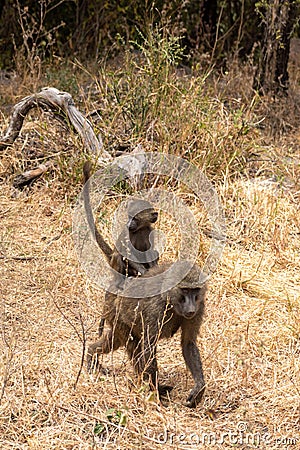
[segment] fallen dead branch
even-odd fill
[[[69,126],[71,125],[82,138],[83,143],[89,154],[95,166],[99,165],[104,166],[112,161],[112,156],[103,147],[101,136],[97,137],[94,132],[91,122],[76,108],[72,97],[69,93],[60,91],[55,88],[49,87],[43,89],[38,93],[24,98],[13,107],[9,126],[4,136],[0,137],[0,150],[5,148],[12,144],[18,136],[22,128],[26,116],[31,109],[40,107],[44,110],[53,114],[55,118],[61,119]],[[32,182],[37,178],[41,176],[52,167],[52,163],[48,161],[17,176],[14,181],[14,186],[20,188]],[[136,174],[141,174],[145,161],[137,155],[145,152],[139,147],[132,152],[132,157],[120,162],[120,168],[127,173],[132,182],[132,168],[135,168],[135,177],[140,178]],[[137,179],[134,183],[138,183]]]
[[[110,154],[103,149],[103,143],[101,137],[96,138],[91,122],[83,116],[83,114],[76,108],[72,97],[69,93],[60,91],[55,88],[50,87],[48,88],[43,88],[39,93],[28,96],[23,99],[14,106],[12,112],[9,126],[4,136],[0,137],[0,150],[12,144],[18,136],[22,128],[25,117],[31,109],[39,107],[46,111],[53,113],[54,115],[58,113],[60,118],[64,119],[67,124],[71,124],[81,137],[85,146],[95,160],[101,157],[105,160],[111,160]]]
[[[6,132],[0,139],[0,150],[5,148],[12,144],[18,137],[23,125],[25,119],[30,110],[34,108],[40,108],[48,112],[52,113],[54,117],[64,121],[68,126],[72,126],[81,137],[84,145],[89,153],[91,158],[95,164],[104,164],[110,161],[112,158],[108,152],[104,150],[101,136],[97,137],[94,132],[91,122],[76,108],[72,97],[69,93],[60,91],[55,88],[44,88],[38,93],[25,97],[13,107],[11,116],[9,126]],[[49,162],[34,168],[29,170],[18,176],[14,182],[14,187],[22,187],[40,176],[47,171],[53,165]]]
[[[0,259],[4,260],[8,260],[8,261],[12,260],[21,261],[29,261],[42,258],[46,258],[45,257],[29,256],[8,256],[0,255]]]
[[[34,168],[22,173],[22,174],[16,176],[13,182],[13,186],[16,187],[21,188],[29,184],[34,180],[38,178],[51,168],[53,167],[52,163],[49,161],[44,164],[39,165],[38,167]]]

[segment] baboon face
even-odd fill
[[[178,294],[173,305],[176,313],[181,316],[187,319],[192,319],[197,313],[199,309],[202,298],[200,294],[200,288],[192,288],[194,289],[186,288],[178,288]]]
[[[130,217],[127,224],[129,231],[134,232],[138,231],[141,227],[145,227],[156,222],[158,217],[158,213],[155,211],[151,209],[152,210],[145,210],[133,217]]]
[[[148,201],[137,199],[139,200],[133,200],[129,202],[128,209],[128,215],[129,219],[127,223],[128,230],[131,232],[135,232],[144,227],[150,226],[157,221],[158,214],[151,205]]]

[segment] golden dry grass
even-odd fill
[[[144,388],[138,385],[124,351],[120,350],[102,359],[109,373],[90,376],[83,367],[76,385],[82,357],[84,332],[89,343],[96,338],[98,320],[104,293],[92,285],[78,262],[71,235],[73,205],[81,187],[77,167],[70,171],[70,160],[76,160],[79,145],[75,137],[46,125],[41,132],[39,121],[31,119],[26,129],[43,135],[43,145],[53,151],[62,151],[61,140],[68,141],[69,159],[61,161],[52,174],[39,181],[29,191],[19,192],[12,188],[9,173],[28,164],[21,152],[28,144],[23,137],[2,154],[0,194],[1,239],[0,244],[1,268],[1,330],[2,342],[0,366],[0,449],[143,449],[228,448],[253,449],[300,448],[300,275],[299,148],[295,145],[297,133],[291,134],[285,143],[267,142],[263,151],[270,158],[259,163],[260,171],[255,179],[243,176],[229,177],[217,182],[216,186],[225,211],[228,230],[228,243],[217,271],[211,279],[204,321],[199,339],[207,386],[203,402],[195,411],[182,406],[193,383],[181,356],[179,337],[160,343],[158,359],[161,379],[175,386],[167,405],[162,405]],[[283,182],[278,182],[269,176],[283,167],[287,174]],[[196,205],[191,201],[191,207],[200,224],[201,218]],[[170,244],[176,243],[176,237],[169,233]],[[7,127],[7,120],[3,115],[2,131]],[[33,138],[29,145],[36,145]],[[22,256],[28,259],[13,259]]]

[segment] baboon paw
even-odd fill
[[[194,400],[190,400],[189,402],[188,400],[184,403],[184,407],[185,406],[189,408],[196,408],[197,405]]]
[[[197,387],[193,388],[184,405],[187,407],[192,408],[196,408],[197,406],[200,402],[204,393],[205,387],[201,387],[195,386]]]
[[[169,385],[159,385],[158,390],[160,398],[161,397],[166,397],[168,393],[172,391],[173,390],[173,386]]]

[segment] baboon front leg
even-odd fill
[[[89,346],[87,354],[87,368],[89,372],[99,368],[99,356],[103,354],[107,354],[119,348],[121,343],[117,337],[113,333],[110,328],[100,340]]]
[[[194,387],[191,391],[187,399],[186,406],[193,408],[195,408],[200,401],[203,395],[205,389],[205,385],[200,354],[197,346],[194,341],[187,341],[189,342],[182,341],[182,350],[185,362],[191,373],[193,377],[195,383]]]

